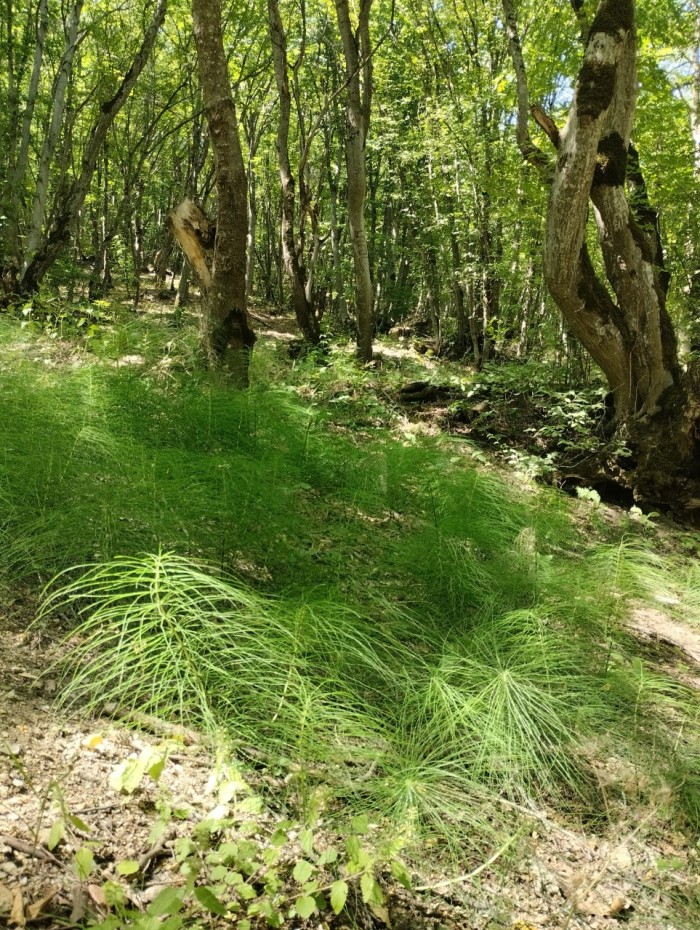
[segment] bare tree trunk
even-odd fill
[[[200,79],[212,148],[215,157],[218,209],[213,273],[209,289],[204,298],[208,349],[212,363],[224,370],[235,384],[247,387],[250,359],[256,337],[249,323],[246,296],[246,252],[248,225],[247,212],[247,180],[223,42],[220,0],[192,0],[192,13]]]
[[[157,36],[166,14],[167,0],[159,0],[139,50],[130,69],[124,77],[115,95],[108,101],[101,105],[100,114],[93,126],[83,156],[79,173],[63,195],[52,229],[46,236],[25,270],[21,282],[21,290],[27,293],[34,292],[70,238],[71,232],[89,190],[97,159],[112,124],[132,91],[155,44]]]
[[[468,323],[465,301],[465,289],[464,285],[461,252],[459,242],[459,236],[454,219],[450,234],[452,262],[453,294],[455,309],[456,330],[455,349],[455,354],[460,357],[467,351]]]
[[[187,305],[189,297],[189,290],[191,266],[188,260],[185,258],[178,283],[177,295],[175,301],[175,308],[181,310]]]
[[[372,66],[369,37],[369,18],[372,0],[360,0],[358,29],[356,34],[352,26],[348,0],[335,0],[338,25],[343,47],[346,69],[347,86],[345,151],[346,155],[348,196],[348,215],[355,270],[357,330],[357,355],[360,360],[366,362],[372,359],[374,327],[374,303],[364,216],[364,207],[367,189],[365,154],[365,146],[370,120],[372,91]]]
[[[279,171],[282,190],[282,208],[281,235],[285,268],[291,289],[293,306],[298,324],[305,339],[312,344],[317,344],[320,338],[320,326],[312,304],[307,293],[305,275],[301,261],[303,245],[295,242],[296,201],[295,196],[295,181],[292,171],[289,153],[289,140],[291,105],[287,60],[287,42],[277,0],[268,0],[268,22],[275,76],[279,100],[279,118],[277,136],[277,148]]]

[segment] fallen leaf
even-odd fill
[[[106,907],[107,903],[104,890],[102,886],[94,884],[88,884],[87,889],[89,896],[98,907]]]
[[[387,927],[391,928],[391,923],[389,913],[386,907],[370,902],[368,906],[375,918],[376,918]]]
[[[86,749],[94,749],[98,747],[104,740],[103,734],[98,733],[97,734],[93,734],[87,737],[81,741],[81,748]]]
[[[54,898],[60,889],[57,888],[50,891],[46,896],[30,905],[27,909],[27,920],[36,920],[43,912],[46,907]]]
[[[0,917],[4,917],[10,913],[13,905],[14,897],[12,891],[4,884],[0,883]]]
[[[24,903],[21,889],[19,888],[12,889],[13,900],[9,920],[9,924],[14,924],[20,927],[24,927],[26,923],[24,912]]]
[[[608,916],[615,918],[632,909],[631,903],[623,897],[617,897],[611,904],[608,911]]]
[[[609,855],[610,862],[613,867],[619,870],[626,870],[632,868],[633,864],[633,858],[630,850],[627,846],[621,845],[614,848]]]

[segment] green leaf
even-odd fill
[[[154,824],[149,834],[149,844],[154,845],[163,835],[167,828],[167,824],[165,820],[159,819]]]
[[[251,923],[248,919],[239,920],[236,924],[236,930],[251,930]]]
[[[314,838],[312,830],[308,829],[305,829],[299,832],[299,842],[302,849],[306,855],[311,856],[313,852],[313,846]]]
[[[357,834],[364,834],[368,832],[369,828],[369,820],[368,815],[364,814],[353,817],[351,821],[353,832]]]
[[[167,887],[161,891],[147,909],[147,913],[152,916],[174,915],[181,909],[183,905],[185,890],[181,888]]]
[[[391,861],[390,865],[390,869],[393,876],[402,886],[408,890],[411,890],[412,886],[412,880],[409,872],[406,866],[401,860],[396,859]]]
[[[116,868],[118,874],[126,876],[136,874],[139,870],[139,864],[137,860],[123,860],[117,863]]]
[[[338,853],[337,849],[333,847],[329,847],[322,852],[318,860],[321,867],[336,862],[338,858]]]
[[[197,847],[189,837],[179,837],[174,842],[173,847],[177,861],[182,861],[192,854],[196,852]]]
[[[166,760],[165,756],[161,756],[154,761],[146,770],[147,773],[152,780],[157,783],[162,775],[165,766]]]
[[[331,908],[336,915],[340,914],[344,907],[347,900],[349,889],[347,882],[339,880],[331,884],[330,895]]]
[[[145,761],[143,757],[127,761],[116,768],[108,780],[111,787],[120,792],[131,794],[138,788],[142,781],[145,773]]]
[[[263,803],[261,798],[253,796],[244,799],[236,805],[236,811],[241,813],[258,814],[263,810]]]
[[[92,851],[86,847],[82,847],[74,854],[74,860],[79,881],[86,881],[94,870],[95,866],[95,861]]]
[[[356,861],[360,859],[362,848],[359,839],[355,836],[349,836],[346,840],[346,848],[350,858]]]
[[[295,908],[298,916],[304,919],[311,917],[313,913],[317,910],[316,900],[310,896],[302,896],[295,901]]]
[[[77,829],[83,832],[88,833],[93,833],[92,828],[84,821],[80,818],[74,815],[69,814],[68,817],[69,822]]]
[[[210,912],[217,915],[222,916],[226,915],[227,911],[227,907],[223,904],[210,888],[203,886],[195,888],[194,894],[199,903]]]
[[[296,865],[293,871],[293,878],[298,882],[302,884],[308,881],[314,871],[314,865],[306,860],[299,860]]]
[[[382,905],[384,901],[384,895],[379,885],[371,873],[367,872],[362,874],[360,881],[360,886],[363,900],[365,904],[373,903],[378,905]]]
[[[102,885],[106,904],[111,907],[123,905],[126,905],[128,899],[124,888],[120,883],[108,880]]]
[[[48,850],[53,850],[61,840],[65,834],[65,823],[63,819],[59,818],[54,823],[51,828],[47,843]]]

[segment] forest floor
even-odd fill
[[[119,879],[118,863],[137,861],[141,880],[130,893],[130,905],[145,908],[164,887],[177,882],[176,846],[216,805],[216,779],[221,760],[207,739],[191,732],[167,730],[148,717],[141,727],[120,724],[110,706],[102,716],[70,714],[54,703],[61,683],[51,669],[72,645],[57,631],[34,625],[38,603],[34,591],[18,587],[0,595],[0,923],[55,928],[96,923],[106,912],[104,881]],[[526,827],[516,840],[463,875],[442,874],[425,858],[407,859],[414,890],[405,890],[387,874],[382,876],[387,896],[386,911],[358,910],[352,923],[345,917],[316,917],[309,926],[453,930],[610,930],[623,924],[638,930],[685,930],[696,926],[700,907],[700,844],[668,811],[664,787],[650,791],[647,773],[591,744],[585,748],[607,808],[599,820],[586,824],[545,803],[520,808],[503,798],[504,819],[516,812]],[[628,628],[650,667],[700,691],[700,629],[642,604],[632,612]],[[150,748],[156,754],[166,741],[170,744],[168,760],[157,783],[146,779],[127,792],[114,773]],[[260,311],[255,319],[263,339],[291,342],[294,325]],[[415,407],[400,414],[403,432],[439,428],[442,415]],[[379,347],[386,363],[409,356],[431,376],[439,363],[422,361],[420,353],[399,343]],[[286,814],[273,806],[260,815],[260,833],[268,833]],[[263,769],[247,776],[252,790],[274,785],[277,775]],[[162,807],[178,812],[160,837],[152,831]],[[602,519],[615,523],[619,510],[600,504]],[[85,870],[79,855],[87,848],[94,861]],[[672,546],[675,530],[670,524],[662,530]],[[121,357],[119,364],[140,364],[132,355]],[[75,363],[67,345],[61,364]],[[61,355],[53,347],[51,365]],[[308,926],[297,918],[289,926]]]
[[[52,701],[58,682],[46,672],[67,647],[31,626],[36,605],[31,595],[18,593],[14,601],[0,604],[0,699],[3,708],[0,736],[0,918],[12,926],[63,927],[95,917],[105,905],[102,882],[116,877],[115,864],[125,860],[144,861],[145,882],[133,895],[133,904],[145,907],[175,876],[173,846],[216,804],[211,785],[216,758],[203,742],[184,741],[170,757],[158,785],[143,785],[130,796],[110,785],[110,776],[120,764],[162,744],[164,735],[124,726],[107,716],[85,717],[58,710]],[[475,876],[462,881],[424,870],[424,863],[413,862],[415,885],[430,885],[427,893],[409,892],[394,884],[387,902],[393,928],[447,928],[451,930],[563,930],[574,927],[607,930],[624,925],[641,930],[676,930],[692,926],[693,900],[700,885],[698,850],[691,837],[673,827],[664,815],[665,797],[645,801],[645,776],[621,759],[597,759],[596,774],[609,802],[606,823],[586,830],[554,810],[534,806],[521,812],[530,826],[506,866],[497,860]],[[664,670],[678,666],[678,673],[700,685],[700,633],[679,626],[659,612],[654,617],[640,611],[635,618],[635,629],[646,638]],[[165,800],[185,814],[163,844],[150,838],[156,808]],[[88,839],[99,866],[87,881],[76,875],[75,853]],[[51,853],[47,847],[52,829],[59,819],[78,818]],[[384,926],[368,912],[359,926]],[[315,927],[355,926],[337,918],[334,923],[318,922]]]

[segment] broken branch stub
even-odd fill
[[[214,248],[216,236],[216,226],[191,199],[186,198],[167,215],[166,222],[199,278],[203,291],[207,291],[211,285]]]

